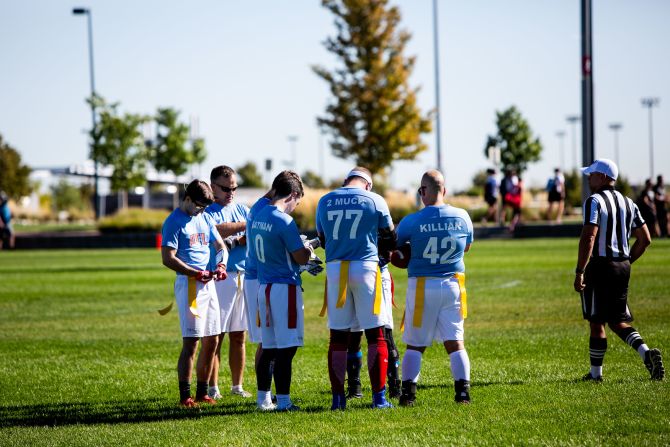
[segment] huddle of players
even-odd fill
[[[359,373],[362,366],[361,340],[364,333],[367,340],[367,363],[373,395],[372,408],[391,408],[386,396],[387,382],[390,397],[400,397],[400,405],[414,405],[423,352],[435,339],[443,343],[449,355],[457,402],[469,403],[470,364],[463,343],[463,321],[466,316],[463,253],[469,249],[473,236],[472,224],[466,211],[444,204],[444,179],[437,170],[424,173],[419,191],[426,208],[403,219],[398,228],[394,227],[386,201],[372,190],[372,174],[366,169],[358,166],[347,174],[343,186],[321,197],[316,212],[318,242],[302,238],[291,214],[304,196],[301,178],[292,171],[283,171],[274,180],[271,190],[241,216],[222,215],[223,210],[212,205],[221,186],[212,174],[212,188],[197,179],[188,186],[183,203],[166,219],[163,229],[163,263],[177,272],[175,292],[184,342],[178,365],[181,404],[190,408],[200,402],[214,403],[211,392],[213,365],[225,321],[238,314],[229,310],[243,305],[250,340],[259,344],[256,357],[257,405],[260,410],[297,411],[290,397],[292,361],[298,347],[304,345],[304,312],[300,273],[306,269],[315,275],[321,268],[312,246],[324,246],[326,255],[326,294],[324,302],[330,333],[328,364],[333,410],[345,410],[347,398],[362,397]],[[403,341],[409,346],[402,362],[402,383],[398,377],[398,352],[393,340],[392,297],[394,284],[387,266],[389,261],[409,271]],[[196,364],[197,388],[194,401],[189,390],[196,348],[200,339],[203,345]],[[245,222],[244,230],[221,239],[222,222]],[[275,378],[276,404],[272,401],[271,382]],[[243,266],[238,256],[241,250],[245,253]],[[219,283],[230,284],[225,291]],[[345,394],[345,376],[349,390]]]

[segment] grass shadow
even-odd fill
[[[197,408],[181,408],[175,402],[162,399],[146,399],[129,401],[111,401],[95,403],[84,402],[51,403],[45,404],[0,406],[0,427],[25,426],[29,427],[46,426],[63,426],[79,424],[99,424],[140,423],[166,420],[193,419],[215,416],[241,415],[256,412],[255,403],[248,405],[232,404],[202,405]]]

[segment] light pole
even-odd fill
[[[559,139],[559,149],[560,163],[560,167],[562,172],[565,172],[565,164],[564,143],[564,138],[566,133],[564,130],[560,130],[556,132],[556,135]]]
[[[298,136],[292,135],[287,137],[289,142],[290,142],[292,157],[292,170],[296,171],[297,173],[297,157],[296,144],[298,140]]]
[[[580,121],[580,116],[576,115],[570,115],[566,117],[566,121],[572,126],[572,135],[573,165],[573,169],[578,169],[577,154],[576,130],[576,123]]]
[[[614,135],[614,146],[615,162],[618,167],[620,167],[619,152],[619,144],[618,133],[621,128],[622,128],[622,124],[620,123],[610,123],[609,128],[613,131]]]
[[[95,94],[94,64],[93,51],[92,11],[88,8],[73,8],[72,13],[74,15],[86,15],[88,24],[88,39],[89,59],[91,102],[92,129],[95,129],[96,125],[96,115],[94,98]],[[94,210],[96,221],[100,216],[99,178],[98,171],[98,161],[93,146],[93,142],[91,139],[91,153],[93,157],[94,165]]]
[[[654,167],[653,144],[653,135],[652,112],[652,108],[659,105],[660,99],[653,97],[645,97],[647,98],[642,98],[641,102],[643,106],[648,108],[649,113],[649,149],[650,153],[649,157],[650,165],[650,179],[653,179],[654,175]]]
[[[436,126],[436,141],[437,163],[437,169],[442,173],[441,154],[441,131],[440,108],[440,94],[439,57],[438,34],[438,13],[437,0],[433,0],[433,14],[434,48],[435,83],[435,108],[436,114],[435,118]]]

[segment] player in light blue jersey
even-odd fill
[[[215,289],[210,280],[224,280],[227,275],[225,269],[227,254],[220,236],[210,216],[201,213],[213,200],[212,192],[206,183],[195,180],[188,185],[182,205],[173,211],[164,222],[162,230],[162,244],[161,251],[163,264],[177,273],[174,287],[183,340],[183,344],[178,363],[178,373],[181,404],[186,407],[195,407],[197,402],[215,403],[207,394],[207,383],[211,370],[220,327],[219,307]],[[197,382],[196,401],[192,399],[190,393],[190,383],[197,345],[202,337],[202,345],[196,367]],[[210,242],[216,249],[216,264],[213,270],[207,270],[210,258]]]
[[[222,398],[218,385],[221,349],[226,332],[230,342],[228,363],[230,367],[232,383],[231,394],[247,398],[252,395],[243,389],[243,373],[245,365],[245,332],[248,328],[243,287],[244,283],[246,250],[244,237],[247,217],[249,210],[245,205],[235,203],[234,198],[238,187],[235,171],[230,167],[221,165],[214,168],[210,175],[210,183],[215,201],[204,211],[213,219],[221,236],[225,238],[230,250],[227,268],[228,276],[226,280],[215,283],[220,308],[221,334],[218,338],[218,342],[215,359],[209,382],[208,394],[215,399]],[[210,263],[216,262],[212,256]]]
[[[368,168],[356,167],[348,174],[342,187],[323,196],[318,203],[316,215],[317,232],[326,251],[327,275],[327,304],[330,335],[328,362],[333,399],[331,410],[346,409],[346,400],[344,390],[344,378],[347,366],[347,346],[350,332],[354,327],[365,330],[368,346],[368,367],[373,393],[373,408],[387,408],[391,406],[385,398],[388,352],[384,331],[386,313],[382,311],[383,292],[382,287],[382,277],[379,267],[379,250],[389,251],[395,247],[394,227],[387,204],[381,196],[372,192],[372,177]]]
[[[443,343],[450,358],[451,370],[455,383],[455,401],[461,403],[470,403],[470,361],[464,346],[464,319],[467,315],[465,281],[463,257],[473,243],[473,226],[470,218],[465,210],[444,204],[445,193],[444,178],[440,171],[430,170],[423,175],[419,192],[425,208],[404,218],[398,226],[398,247],[408,242],[412,251],[408,267],[408,281],[406,301],[405,326],[403,340],[408,346],[402,362],[402,393],[399,404],[412,407],[416,398],[416,388],[421,366],[422,352],[436,340]]]
[[[259,287],[258,298],[261,327],[262,353],[257,369],[258,394],[257,399],[258,408],[264,410],[275,409],[270,400],[271,373],[274,375],[277,398],[277,411],[293,411],[299,409],[290,400],[290,390],[293,358],[299,346],[303,346],[304,330],[304,314],[300,273],[300,265],[307,264],[313,251],[303,243],[296,225],[290,214],[299,203],[304,193],[301,180],[288,175],[277,182],[274,196],[270,203],[254,215],[248,236],[249,244],[253,244],[256,258]],[[270,367],[274,360],[274,369]]]

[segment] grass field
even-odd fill
[[[214,407],[192,410],[179,409],[175,366],[181,344],[176,311],[162,317],[155,311],[171,302],[173,274],[161,266],[158,250],[56,251],[0,252],[0,445],[539,445],[670,445],[670,387],[667,382],[651,382],[637,354],[616,337],[610,337],[602,385],[577,381],[588,369],[588,333],[572,283],[577,240],[476,241],[466,258],[470,315],[466,323],[466,344],[472,364],[472,405],[464,406],[453,403],[453,386],[444,349],[434,344],[424,357],[416,407],[378,411],[369,410],[370,388],[362,400],[351,402],[346,412],[331,413],[326,357],[327,333],[324,319],[318,317],[322,299],[323,277],[305,279],[306,346],[298,351],[294,364],[292,395],[304,411],[290,414],[259,414],[253,401],[227,397]],[[636,319],[635,325],[650,346],[661,348],[670,364],[670,241],[655,241],[645,256],[634,265],[629,302]],[[406,283],[404,272],[394,271],[397,304],[396,323],[401,319]],[[246,368],[246,389],[255,392],[255,378],[251,361]],[[221,388],[230,386],[230,374],[222,376]],[[247,345],[248,358],[252,359],[255,346]],[[397,329],[395,335],[402,353],[404,349]]]

